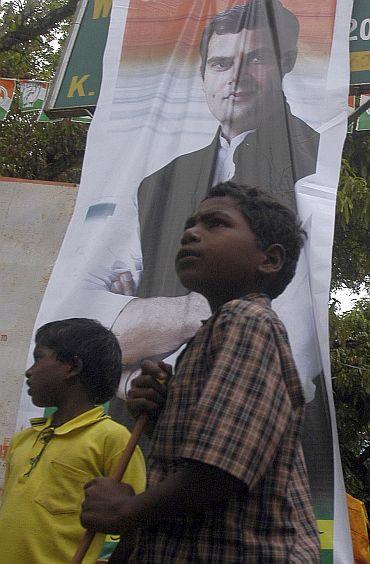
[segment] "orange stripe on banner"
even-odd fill
[[[351,71],[353,72],[370,70],[370,51],[361,51],[355,52],[350,53],[350,57]]]
[[[160,3],[156,0],[131,0],[126,23],[123,48],[125,61],[131,58],[136,59],[140,58],[140,53],[147,61],[149,48],[151,58],[156,59],[171,56],[174,45],[182,44],[182,50],[189,56],[198,55],[200,38],[203,30],[214,15],[231,7],[243,3],[243,0],[207,0],[201,3],[193,0],[164,0]],[[329,54],[331,46],[335,12],[336,0],[306,0],[297,7],[296,0],[284,0],[283,4],[298,17],[300,28],[299,40],[305,51],[311,55],[313,51],[325,56]]]

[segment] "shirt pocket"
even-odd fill
[[[56,460],[51,460],[49,467],[48,478],[41,483],[35,498],[35,502],[42,506],[50,513],[54,515],[59,514],[66,514],[80,512],[82,502],[84,498],[84,484],[93,478],[89,474],[77,468],[68,465]]]

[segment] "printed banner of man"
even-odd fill
[[[346,131],[349,65],[348,36],[351,7],[343,0],[300,2],[291,0],[207,1],[149,2],[117,0],[113,4],[110,30],[105,56],[103,82],[98,106],[89,131],[88,146],[76,208],[35,325],[60,317],[84,315],[94,317],[113,328],[122,345],[127,377],[132,375],[142,358],[165,358],[191,337],[210,310],[199,294],[187,294],[174,275],[174,258],[186,218],[194,211],[212,185],[227,179],[254,186],[260,185],[299,212],[309,238],[293,281],[273,305],[286,324],[308,403],[306,436],[308,443],[306,454],[326,561],[332,561],[334,482],[331,418],[330,379],[327,328],[327,304],[336,189],[338,181],[341,151]],[[32,410],[24,393],[19,421]],[[345,514],[339,512],[335,520],[344,531],[347,524]],[[123,406],[115,406],[113,412],[119,414]],[[116,46],[122,45],[121,59]]]

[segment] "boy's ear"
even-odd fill
[[[265,274],[269,274],[276,273],[280,271],[285,262],[286,252],[284,248],[281,244],[276,243],[271,245],[263,251],[264,253],[264,258],[260,266],[260,271]]]
[[[69,364],[70,368],[70,372],[69,376],[71,377],[74,376],[79,375],[82,371],[83,364],[81,359],[77,356],[73,356],[71,360],[66,363]]]

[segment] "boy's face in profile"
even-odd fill
[[[29,388],[28,393],[31,397],[34,405],[41,407],[58,406],[63,393],[65,389],[65,382],[67,377],[70,372],[70,364],[57,360],[55,351],[47,347],[37,344],[33,353],[34,359],[34,363],[26,372],[27,384]]]
[[[208,198],[202,202],[197,212],[187,220],[181,243],[181,247],[176,258],[176,270],[182,284],[190,290],[202,293],[211,303],[217,301],[219,305],[229,300],[257,290],[261,265],[264,258],[264,252],[258,248],[257,240],[248,223],[239,209],[238,202],[229,196]]]

